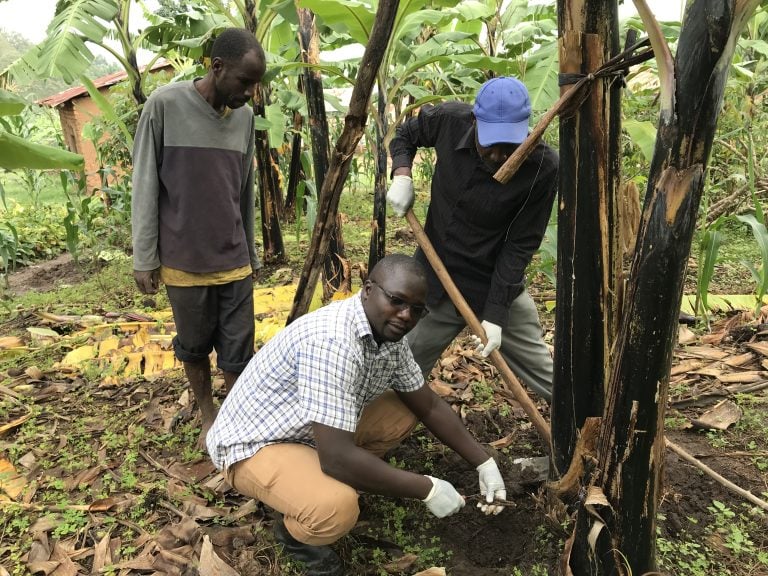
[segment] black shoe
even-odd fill
[[[302,543],[292,537],[285,526],[282,515],[276,515],[273,525],[273,531],[276,541],[282,545],[291,558],[304,564],[307,576],[344,576],[343,565],[338,555],[328,546],[314,546]]]

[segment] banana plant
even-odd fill
[[[80,79],[95,57],[88,46],[97,46],[108,52],[124,69],[131,85],[133,98],[140,106],[146,99],[143,86],[145,74],[138,65],[136,56],[139,48],[146,45],[146,32],[135,34],[130,30],[131,9],[136,4],[131,0],[58,0],[54,17],[48,26],[46,38],[27,52],[0,74],[0,88],[11,80],[56,77],[70,83]],[[144,69],[148,70],[163,53],[159,51]],[[116,41],[119,47],[114,47],[110,40]]]
[[[488,72],[496,75],[513,74],[523,79],[530,86],[533,109],[543,111],[558,97],[556,45],[556,22],[552,5],[529,5],[528,0],[517,0],[507,3],[496,0],[464,2],[449,0],[440,3],[439,9],[429,0],[412,0],[401,3],[390,43],[381,69],[379,87],[385,89],[387,103],[394,106],[396,113],[387,132],[387,142],[401,117],[423,104],[448,98],[471,99]],[[337,35],[345,33],[352,41],[366,46],[376,4],[355,1],[327,0],[300,0],[299,5],[310,9]],[[333,67],[327,67],[325,73],[334,73]],[[494,34],[493,40],[487,40],[489,32]]]
[[[750,226],[755,240],[759,248],[761,257],[761,261],[760,265],[756,266],[747,261],[741,261],[750,271],[755,282],[756,308],[759,308],[762,303],[763,298],[768,291],[768,230],[763,222],[754,214],[736,215],[737,220]]]
[[[10,125],[3,117],[19,116],[28,105],[24,100],[9,92],[0,89],[0,169],[13,170],[22,168],[39,169],[60,169],[83,170],[84,166],[83,156],[57,148],[31,142],[10,132]]]
[[[104,46],[109,23],[116,17],[120,10],[119,0],[62,0],[57,3],[55,15],[48,27],[45,40],[31,49],[7,69],[4,73],[16,78],[33,77],[59,77],[71,84],[84,72],[95,57],[86,43]]]
[[[722,228],[726,221],[725,216],[720,216],[716,221],[709,225],[703,230],[699,244],[699,253],[697,275],[697,291],[693,309],[695,314],[700,313],[706,317],[710,309],[708,301],[708,292],[710,284],[715,272],[715,266],[718,260],[718,252],[724,240]]]
[[[383,199],[386,182],[386,148],[397,125],[407,113],[425,104],[446,99],[470,99],[489,73],[512,74],[524,78],[529,62],[536,62],[529,54],[535,54],[538,41],[545,36],[555,40],[556,28],[552,6],[529,8],[527,0],[516,0],[505,7],[500,0],[486,0],[478,2],[443,1],[437,9],[431,0],[409,0],[400,3],[392,34],[377,78],[378,102],[371,104],[371,115],[376,121],[371,147],[376,158],[376,166],[373,235],[368,263],[371,268],[384,252],[385,220]],[[333,0],[300,0],[299,6],[310,9],[332,30],[335,37],[345,33],[351,42],[367,45],[376,7],[375,3]],[[539,60],[538,68],[547,70],[538,76],[532,71],[528,81],[534,83],[535,104],[544,110],[557,96],[556,75],[557,71],[555,42],[542,42],[550,56]],[[482,43],[483,29],[494,36],[487,46]]]

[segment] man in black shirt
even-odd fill
[[[397,215],[403,216],[413,204],[414,193],[410,170],[418,148],[433,147],[437,157],[431,189],[431,198],[424,229],[456,285],[482,323],[488,342],[477,350],[485,357],[498,347],[513,372],[529,387],[547,401],[551,400],[552,358],[544,342],[535,304],[525,288],[525,270],[543,238],[550,215],[557,187],[558,157],[556,151],[539,142],[508,184],[498,183],[492,176],[527,136],[530,111],[528,92],[523,83],[511,76],[490,79],[479,90],[474,105],[452,102],[422,108],[418,116],[407,120],[398,127],[390,146],[393,181],[386,197]],[[445,348],[465,325],[420,249],[416,255],[429,270],[428,314],[407,336],[413,354],[426,377]]]

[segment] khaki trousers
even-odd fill
[[[249,459],[236,463],[226,471],[230,483],[238,492],[257,499],[284,515],[285,527],[296,540],[311,545],[326,545],[334,542],[349,532],[354,526],[359,515],[358,494],[355,489],[323,473],[316,450],[309,446],[296,443],[280,443],[264,447]],[[355,444],[380,457],[407,437],[419,421],[392,391],[388,391],[364,409],[355,434]]]

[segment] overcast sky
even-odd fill
[[[0,2],[0,28],[15,32],[29,40],[36,43],[44,39],[47,27],[53,17],[57,0],[7,0]],[[682,7],[685,0],[648,0],[648,4],[658,19],[665,20],[679,20],[682,15]],[[620,18],[635,13],[634,6],[631,0],[625,0],[619,8]],[[140,17],[141,9],[137,9],[131,13],[134,26],[140,27],[145,24]],[[151,1],[146,3],[151,7],[155,3]]]

